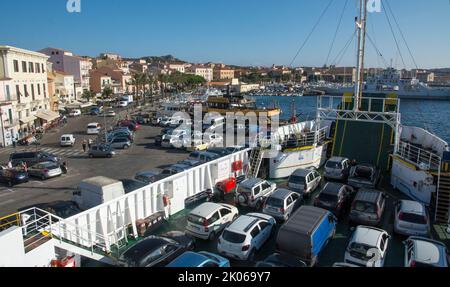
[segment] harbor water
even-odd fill
[[[401,100],[400,109],[402,120],[402,124],[406,126],[415,126],[423,128],[437,135],[450,144],[450,101],[437,101],[405,100]],[[282,110],[281,119],[286,120],[292,117],[292,102],[295,101],[296,113],[300,121],[311,120],[316,116],[315,112],[317,107],[317,97],[291,97],[269,96],[256,96],[251,98],[256,100],[258,106],[270,108],[277,104]]]

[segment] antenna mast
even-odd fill
[[[365,53],[366,33],[367,11],[367,0],[360,0],[360,13],[359,18],[356,18],[356,25],[358,36],[358,46],[357,67],[355,89],[355,94],[354,96],[355,100],[354,107],[354,111],[359,111],[360,108],[362,95],[364,78],[364,63]]]

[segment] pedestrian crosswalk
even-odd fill
[[[61,157],[69,158],[74,157],[87,156],[87,153],[85,152],[80,148],[69,148],[47,147],[40,147],[38,146],[36,150],[36,147],[17,147],[16,149],[12,148],[4,148],[0,149],[0,155],[4,155],[3,156],[11,154],[15,152],[26,152],[41,151],[53,154],[58,156]]]

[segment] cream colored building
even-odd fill
[[[61,71],[54,71],[54,72],[56,76],[54,81],[55,87],[55,93],[59,100],[60,106],[63,106],[72,103],[76,100],[75,95],[75,85],[74,76],[63,72]]]
[[[0,46],[0,79],[5,78],[9,78],[10,80],[5,89],[9,89],[9,92],[13,100],[12,105],[13,118],[19,119],[13,128],[14,137],[21,138],[31,133],[34,129],[43,125],[49,120],[47,116],[46,119],[40,118],[41,114],[50,110],[50,98],[48,93],[47,78],[47,60],[50,58],[44,54],[23,49],[7,46]]]
[[[214,80],[230,80],[234,79],[235,75],[235,73],[234,69],[223,67],[215,67],[214,70],[213,74],[214,76]]]
[[[190,73],[199,76],[203,77],[207,82],[211,82],[213,79],[213,68],[208,67],[204,66],[192,66],[187,69],[187,73]]]
[[[186,68],[185,64],[181,63],[180,64],[174,63],[173,64],[169,64],[169,69],[175,70],[176,71],[180,73],[184,73],[186,72]]]

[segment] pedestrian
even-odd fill
[[[68,165],[66,161],[64,161],[61,166],[61,169],[64,174],[67,174],[68,172]]]
[[[9,168],[7,169],[12,169],[13,167],[12,163],[13,162],[9,161],[7,167]]]
[[[92,138],[91,140],[90,138],[88,141],[88,145],[89,151],[91,149],[93,142]]]
[[[16,149],[17,141],[17,139],[13,139],[12,144],[14,149]]]
[[[86,140],[83,140],[82,145],[83,151],[86,152],[87,144]]]

